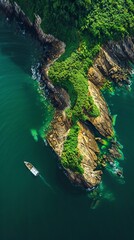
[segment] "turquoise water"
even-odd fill
[[[19,34],[15,26],[9,26],[0,16],[0,171],[0,240],[52,240],[56,239],[61,240],[112,239],[121,239],[125,240],[133,239],[134,235],[134,190],[133,183],[134,151],[133,142],[134,136],[134,101],[133,88],[131,94],[120,92],[119,95],[109,97],[108,100],[112,114],[117,114],[117,118],[115,127],[119,140],[124,147],[123,151],[126,159],[120,163],[124,170],[125,184],[121,184],[112,176],[106,170],[103,179],[103,183],[100,190],[102,194],[101,200],[96,209],[91,209],[92,203],[88,194],[73,188],[66,178],[59,169],[57,163],[57,158],[53,151],[45,144],[41,137],[42,130],[42,126],[47,127],[53,112],[49,102],[46,99],[43,103],[39,95],[35,82],[32,78],[31,67],[36,64],[40,50],[38,45],[31,39],[23,34]],[[36,179],[26,168],[23,163],[24,160],[31,161],[39,170],[41,175]]]

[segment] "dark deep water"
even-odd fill
[[[104,239],[120,239],[127,240],[134,239],[134,186],[133,188],[134,165],[134,86],[131,93],[125,93],[121,92],[119,96],[109,97],[109,101],[111,112],[118,115],[115,128],[118,135],[119,140],[124,147],[125,160],[120,163],[124,167],[125,184],[120,184],[112,177],[107,173],[104,174],[104,182],[107,190],[103,191],[110,191],[109,200],[103,199],[98,207],[94,210],[90,209],[90,200],[86,194],[80,192],[69,184],[67,180],[58,168],[56,156],[49,147],[46,146],[40,136],[40,130],[43,125],[46,127],[52,116],[52,110],[47,99],[43,103],[40,98],[31,75],[31,68],[38,56],[39,47],[33,40],[17,33],[15,26],[9,26],[0,16],[0,171],[0,240],[57,240]],[[25,167],[23,163],[24,160],[31,161],[39,170],[42,176],[35,178],[32,175]],[[32,134],[38,133],[38,140],[33,138]]]

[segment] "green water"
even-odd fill
[[[120,184],[106,171],[103,177],[103,184],[101,188],[103,195],[102,199],[99,205],[95,210],[91,209],[91,201],[88,195],[72,187],[66,178],[59,169],[57,163],[57,158],[53,151],[47,146],[44,143],[40,136],[40,130],[43,126],[47,127],[52,115],[52,111],[49,102],[40,99],[34,80],[31,77],[31,66],[36,63],[38,57],[39,47],[34,41],[27,36],[18,34],[15,26],[9,26],[0,16],[0,240],[62,240],[111,239],[121,239],[125,240],[133,239],[134,235],[134,189],[133,185],[134,167],[134,149],[133,145],[134,139],[134,94],[124,93],[108,98],[112,114],[118,114],[115,127],[118,137],[124,148],[125,160],[121,162],[121,166],[124,168],[125,184]],[[39,170],[42,175],[36,178],[25,168],[23,163],[24,160],[31,161]]]

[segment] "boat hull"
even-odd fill
[[[39,175],[39,171],[29,162],[24,161],[24,163],[27,168],[34,176],[38,176]]]

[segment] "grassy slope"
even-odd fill
[[[86,76],[88,68],[92,65],[92,61],[98,52],[101,44],[111,39],[119,39],[129,34],[134,34],[134,5],[133,0],[76,0],[25,0],[15,0],[17,1],[32,21],[34,17],[34,12],[40,15],[42,19],[42,27],[46,33],[50,33],[62,40],[67,44],[67,48],[65,54],[50,68],[49,73],[50,77],[54,84],[64,87],[69,93],[71,100],[71,108],[67,110],[67,114],[72,120],[72,128],[64,146],[62,161],[63,165],[75,171],[82,172],[80,165],[81,157],[78,152],[77,147],[77,139],[78,133],[77,120],[85,120],[84,109],[89,112],[92,116],[96,117],[100,114],[92,99],[88,94],[88,85]]]

